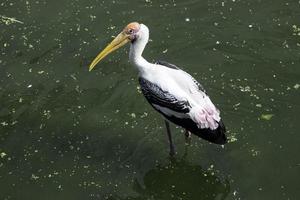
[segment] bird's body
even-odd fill
[[[117,48],[123,44],[126,38],[126,34],[128,34],[127,40],[131,42],[129,57],[130,62],[139,70],[139,81],[142,92],[152,107],[160,113],[168,120],[184,128],[188,131],[204,139],[217,144],[226,144],[225,127],[220,117],[220,112],[213,104],[203,88],[191,75],[172,64],[163,61],[159,61],[155,63],[151,63],[142,57],[142,53],[149,39],[149,30],[145,25],[136,23],[130,23],[124,30],[107,48],[100,53],[91,65],[90,70],[103,58],[109,53],[109,47],[114,50],[115,46]],[[169,139],[171,139],[169,129],[169,125],[167,124]],[[121,40],[123,36],[125,39]]]
[[[139,77],[139,84],[140,82],[142,92],[152,107],[160,113],[168,120],[186,129],[196,135],[211,142],[219,144],[223,144],[226,142],[225,129],[220,117],[220,113],[213,104],[210,99],[201,86],[196,82],[194,78],[179,68],[175,69],[159,64],[156,64],[152,67],[163,68],[154,71],[164,71],[166,72],[148,79],[148,77],[142,76]]]

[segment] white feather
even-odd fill
[[[171,109],[163,107],[158,105],[154,105],[154,107],[169,116],[175,116],[181,118],[189,118],[193,120],[197,124],[199,128],[209,128],[213,130],[217,128],[220,120],[220,114],[219,112],[206,94],[200,90],[199,91],[197,84],[193,80],[192,76],[184,71],[170,68],[157,64],[153,64],[148,62],[142,57],[142,53],[148,41],[149,35],[149,29],[145,25],[141,24],[139,36],[135,42],[131,45],[129,57],[131,63],[137,67],[139,71],[139,75],[143,78],[155,84],[159,87],[164,91],[168,92],[180,101],[188,101],[191,106],[191,110],[188,114],[184,114],[173,111]]]

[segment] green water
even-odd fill
[[[14,1],[2,0],[0,4],[0,179],[0,199],[52,199],[128,199],[140,200],[181,199],[186,200],[217,199],[300,199],[300,143],[299,128],[300,45],[300,2],[296,0],[263,0],[153,1],[126,1],[72,0],[58,1],[42,0]],[[97,53],[127,24],[132,21],[142,22],[150,28],[150,40],[144,55],[150,62],[159,59],[166,60],[179,66],[190,73],[203,84],[215,104],[219,107],[228,131],[229,143],[223,147],[211,144],[193,136],[191,145],[186,147],[181,129],[172,125],[177,154],[173,160],[168,157],[168,145],[163,120],[147,103],[138,89],[137,72],[128,62],[128,46],[106,59],[92,71],[88,73],[88,65]],[[4,17],[16,18],[17,22]]]

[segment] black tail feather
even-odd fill
[[[164,115],[167,119],[176,124],[186,129],[192,133],[200,137],[205,140],[209,141],[209,142],[222,145],[227,143],[227,138],[225,134],[226,133],[226,129],[224,124],[221,119],[218,123],[219,125],[217,129],[213,130],[212,130],[208,128],[202,129],[198,128],[197,124],[192,120],[187,118],[177,118],[173,116],[168,116]]]
[[[200,129],[194,130],[194,132],[191,131],[191,132],[200,137],[213,143],[222,145],[227,143],[227,138],[225,134],[226,133],[226,129],[221,119],[220,122],[218,122],[219,125],[217,129],[213,130],[209,129]]]

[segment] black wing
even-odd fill
[[[145,79],[140,77],[139,82],[141,86],[141,90],[148,101],[153,107],[155,109],[159,112],[166,118],[170,121],[188,130],[194,134],[200,137],[213,143],[220,144],[225,144],[227,140],[225,133],[226,131],[222,121],[218,122],[219,124],[218,128],[214,130],[208,129],[200,129],[196,123],[192,119],[188,118],[183,118],[179,116],[173,115],[169,115],[163,110],[157,108],[152,104],[155,104],[179,113],[188,113],[191,107],[187,101],[180,101],[171,94],[162,90],[160,87]]]
[[[181,70],[180,68],[173,64],[169,63],[165,61],[164,61],[159,60],[154,63],[156,64],[163,65],[163,66],[177,70]],[[206,95],[206,92],[203,86],[189,74],[186,72],[184,72],[188,74],[193,81],[198,87],[198,89],[205,93]]]
[[[149,103],[153,106],[153,104],[159,105],[159,106],[167,108],[176,112],[184,113],[188,113],[190,110],[190,106],[188,102],[186,101],[181,101],[168,92],[164,91],[158,86],[147,80],[141,77],[139,77],[139,84],[140,82],[142,92]]]

